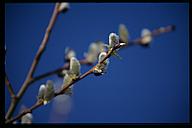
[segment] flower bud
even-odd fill
[[[128,44],[128,31],[125,25],[124,24],[120,24],[119,27],[119,32],[120,40],[124,43]]]
[[[70,69],[69,69],[71,74],[76,75],[74,76],[79,76],[80,74],[80,68],[81,66],[79,61],[74,57],[73,56],[70,60]]]
[[[107,55],[106,52],[102,52],[99,54],[99,58],[98,62],[101,62],[105,57]]]
[[[45,94],[45,88],[46,88],[44,84],[42,84],[39,89],[38,95],[38,99],[43,99]]]
[[[109,58],[107,59],[103,62],[104,63],[99,64],[95,67],[94,72],[93,70],[94,75],[99,76],[99,75],[103,75],[106,71],[108,67],[109,62]],[[100,63],[106,56],[107,55],[106,52],[101,52],[99,56],[98,63]]]
[[[75,51],[72,49],[68,47],[66,48],[65,49],[65,60],[68,61],[72,58],[70,57],[75,57],[76,55]]]
[[[64,78],[64,81],[62,87],[63,89],[65,85],[66,86],[70,84],[73,80],[70,75],[67,74],[69,73],[67,73]],[[72,89],[73,85],[71,85],[65,92],[65,94],[71,96],[72,94]]]
[[[105,50],[105,48],[103,42],[99,41],[98,42],[94,42],[90,44],[89,48],[88,53],[85,53],[86,60],[90,63],[95,63],[97,60],[99,53]]]
[[[63,88],[62,86],[63,89],[65,85],[69,85],[72,81],[72,77],[71,79],[70,75],[66,74],[64,78],[63,84]]]
[[[50,80],[48,80],[46,84],[45,92],[44,99],[44,105],[48,103],[54,96],[54,86],[52,85],[54,85],[52,81]]]
[[[33,115],[30,113],[25,114],[23,117],[22,115],[21,122],[23,124],[31,124],[32,123]]]
[[[119,36],[114,33],[110,33],[109,38],[109,45],[110,47],[114,47],[115,45],[119,43]]]
[[[148,44],[152,41],[152,37],[151,32],[149,29],[143,29],[141,33],[141,37],[142,37],[141,41],[141,45],[145,45],[144,46],[150,45]]]
[[[63,3],[60,3],[60,5],[58,9],[59,12],[63,12],[63,13],[67,11],[68,11],[69,7],[69,3],[65,2],[61,2]]]

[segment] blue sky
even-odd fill
[[[184,123],[189,122],[189,31],[188,4],[182,3],[145,3],[147,4],[139,3],[114,3],[72,3],[68,12],[59,16],[54,27],[49,41],[46,50],[43,54],[35,73],[37,75],[61,67],[64,63],[64,51],[67,46],[72,48],[76,51],[78,60],[83,58],[83,53],[87,51],[90,43],[99,40],[107,42],[109,33],[113,32],[117,33],[119,24],[124,23],[127,27],[130,34],[130,39],[134,39],[140,36],[140,32],[144,28],[152,29],[172,24],[176,25],[176,31],[154,38],[150,48],[144,48],[137,46],[122,50],[118,53],[123,57],[123,60],[119,60],[113,57],[110,58],[110,64],[107,73],[102,76],[98,77],[91,75],[75,84],[74,89],[74,94],[68,103],[72,104],[70,111],[65,119],[61,116],[57,122],[70,123]],[[44,34],[53,10],[55,4],[5,4],[5,42],[7,50],[5,70],[16,93],[21,86],[29,69],[33,59],[43,38]],[[36,82],[29,87],[16,110],[15,115],[18,113],[22,104],[29,107],[36,102],[36,97],[40,85],[50,79],[57,83],[61,83],[62,79],[54,75]],[[57,116],[53,111],[53,101],[47,105],[37,109],[33,113],[34,118],[32,122],[37,123],[54,122],[51,119]],[[5,111],[7,112],[10,101],[10,97],[7,89],[5,86]],[[90,67],[86,66],[82,66],[82,73],[86,72]]]

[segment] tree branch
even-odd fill
[[[55,92],[55,97],[59,95],[61,95],[65,93],[65,92],[70,86],[86,77],[87,76],[93,73],[93,71],[98,64],[100,64],[104,63],[104,61],[112,55],[113,51],[122,47],[125,47],[118,44],[116,46],[112,48],[107,51],[107,54],[103,60],[99,63],[93,67],[88,71],[86,72],[78,78],[74,80],[69,84],[68,85],[64,85],[64,88],[59,91],[60,92]],[[21,118],[24,115],[28,113],[33,112],[31,111],[41,106],[42,104],[43,106],[43,101],[39,100],[41,101],[37,101],[37,103],[31,107],[32,108],[26,110],[19,114],[15,117],[11,119],[7,120],[6,119],[6,123],[10,123],[16,120]],[[153,30],[151,34],[153,36],[157,36],[163,33],[170,32],[174,30],[175,30],[175,26],[171,25],[166,27]],[[64,69],[68,69],[69,67],[69,63],[66,63],[63,67],[58,69],[44,74],[36,77],[34,78],[33,82],[40,79],[45,77],[59,72],[63,70]],[[129,42],[129,44],[125,46],[129,46],[136,45],[140,44],[142,38],[138,38],[134,40]],[[86,64],[88,63],[84,60],[82,60],[81,62],[82,64]]]
[[[154,37],[159,36],[159,35],[173,31],[176,29],[175,25],[169,25],[165,27],[162,27],[155,29],[151,32],[151,36]],[[129,46],[137,45],[141,43],[142,39],[142,37],[140,37],[134,40],[130,40],[128,45],[126,45],[126,47]],[[147,36],[149,35],[144,35]]]
[[[36,109],[42,105],[43,105],[43,101],[42,100],[38,100],[31,108],[27,109],[26,109],[15,117],[9,120],[6,120],[5,124],[6,123],[10,123],[15,121],[19,119],[23,116],[28,113],[32,113],[33,110]]]
[[[34,83],[34,82],[49,76],[60,73],[62,71],[65,69],[69,69],[69,62],[65,63],[63,67],[56,69],[52,71],[50,71],[48,72],[35,77],[32,79],[31,84]],[[85,59],[83,59],[79,61],[81,65],[93,65],[93,64],[89,62]]]
[[[34,82],[44,78],[52,75],[57,74],[63,70],[66,69],[70,68],[69,67],[69,63],[64,63],[66,64],[62,67],[48,72],[35,77],[32,79],[31,83],[35,83]],[[171,25],[167,26],[163,28],[154,29],[151,34],[153,37],[154,35],[154,37],[164,33],[170,32],[174,30],[175,30],[175,26],[174,25]],[[139,38],[138,38],[134,40],[130,40],[128,45],[125,46],[128,47],[140,44],[142,39],[140,36]],[[86,64],[84,65],[90,65],[90,66],[94,64],[87,62],[87,60],[86,59],[82,59],[81,61],[80,59],[80,64],[82,65]],[[122,41],[121,43],[123,43]]]
[[[59,13],[58,10],[58,8],[60,4],[58,3],[56,3],[51,19],[47,28],[43,39],[34,59],[31,66],[26,78],[24,82],[17,95],[17,100],[14,101],[16,102],[11,102],[11,104],[6,115],[6,119],[9,119],[12,115],[17,105],[27,88],[30,84],[33,78],[33,75],[36,69],[41,56],[44,51],[47,44],[53,27],[55,23]]]
[[[94,69],[98,64],[97,65],[96,65],[90,69],[90,70],[86,72],[78,78],[74,80],[69,84],[68,85],[64,85],[64,88],[60,90],[61,91],[55,93],[55,97],[59,95],[61,95],[65,93],[65,92],[70,86],[86,77],[87,76],[91,74],[92,74],[92,73]],[[41,106],[42,104],[43,106],[43,102],[40,100],[41,101],[36,101],[38,102],[29,109],[25,110],[21,113],[15,117],[11,119],[6,121],[6,123],[10,123],[21,118],[22,116],[28,113],[29,113],[33,112],[31,111]],[[107,53],[106,57],[102,60],[99,64],[102,64],[106,59],[110,57],[112,53],[115,49],[120,48],[120,45],[117,45],[108,52]]]
[[[7,85],[9,93],[10,93],[11,98],[14,98],[15,96],[15,94],[11,85],[8,79],[7,74],[5,74],[5,84]]]

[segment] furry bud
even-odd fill
[[[68,47],[66,48],[65,49],[65,60],[68,61],[72,58],[70,57],[75,57],[76,55],[75,51],[72,49]]]
[[[120,40],[124,43],[128,44],[128,31],[125,25],[124,24],[120,24],[119,27],[119,32]]]
[[[71,74],[76,75],[74,76],[79,76],[80,74],[80,68],[81,66],[79,61],[74,57],[73,56],[70,60],[70,69],[69,69]]]
[[[119,36],[114,33],[110,33],[109,38],[109,45],[110,47],[114,47],[115,45],[119,43]]]
[[[63,89],[65,85],[66,86],[70,84],[73,80],[71,76],[67,74],[66,74],[64,78],[64,81],[62,87]],[[65,92],[65,94],[71,96],[72,95],[72,91],[73,85],[71,85]]]
[[[59,12],[63,12],[63,13],[69,10],[70,6],[69,8],[69,3],[65,2],[61,2],[63,3],[60,3],[60,5],[58,9]]]
[[[151,31],[148,29],[143,29],[141,33],[142,40],[141,41],[141,45],[149,45],[149,44],[152,40],[152,38]]]
[[[96,76],[103,75],[106,71],[108,67],[109,61],[109,59],[107,59],[102,63],[97,65],[94,70],[93,72]],[[106,56],[107,55],[106,52],[101,52],[99,56],[98,63],[100,63]]]
[[[22,115],[21,122],[23,124],[31,124],[32,123],[33,115],[30,113],[25,114],[23,117]]]
[[[54,96],[54,86],[52,85],[54,85],[52,81],[50,80],[48,80],[46,84],[45,92],[44,99],[44,105],[48,103]]]
[[[39,89],[38,95],[38,99],[43,99],[45,94],[45,88],[46,88],[44,84],[42,84]]]
[[[94,43],[96,42],[94,42],[89,45],[88,53],[85,54],[86,60],[90,63],[95,63],[97,60],[99,53],[105,50],[104,43],[100,41],[98,42]]]

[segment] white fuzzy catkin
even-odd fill
[[[54,86],[52,81],[50,80],[48,80],[46,84],[45,92],[44,99],[44,105],[48,103],[54,96]]]
[[[110,33],[109,36],[109,45],[110,47],[114,47],[115,45],[119,43],[119,36],[118,35],[114,33]]]
[[[70,73],[72,73],[74,75],[79,76],[80,74],[80,66],[81,66],[79,61],[74,57],[73,56],[70,60]]]
[[[97,65],[93,72],[94,72],[95,75],[101,75],[105,73],[108,67],[109,62],[109,58],[107,59],[101,64]],[[101,52],[99,55],[98,63],[99,62],[100,63],[105,57],[107,55],[106,52]]]
[[[62,2],[59,7],[58,10],[60,12],[64,12],[68,10],[69,8],[69,3],[67,2]]]
[[[32,123],[33,115],[30,113],[25,114],[23,117],[22,115],[21,122],[23,124],[31,124]]]
[[[102,52],[99,54],[99,58],[98,62],[101,62],[105,57],[107,55],[106,52]],[[106,58],[106,60],[107,60],[107,59]]]
[[[145,30],[144,28],[141,32],[142,41],[141,39],[141,44],[149,44],[152,40],[151,31],[150,30],[145,28]]]
[[[68,85],[72,82],[72,78],[67,74],[69,73],[67,73],[64,78],[64,79],[63,83],[62,88],[64,88],[64,86]]]
[[[39,89],[38,95],[38,99],[43,99],[44,97],[46,88],[44,84],[42,84]]]
[[[96,42],[94,42],[89,45],[88,53],[85,53],[86,60],[90,63],[95,63],[97,60],[99,53],[105,50],[104,43],[100,41]]]
[[[76,55],[75,51],[72,49],[68,47],[66,48],[65,49],[65,58],[66,60],[70,60],[71,57],[75,57]]]

